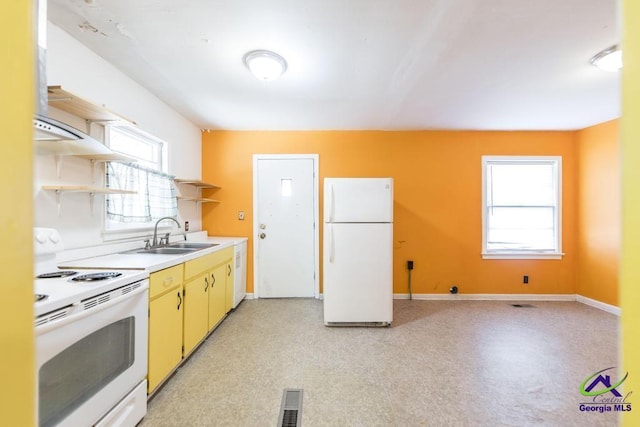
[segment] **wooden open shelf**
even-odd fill
[[[212,199],[205,198],[191,197],[177,196],[178,201],[179,200],[190,201],[194,201],[200,203],[220,203],[220,201]]]
[[[211,189],[220,189],[221,187],[216,185],[205,182],[200,180],[190,179],[179,179],[177,178],[173,180],[178,184],[192,185],[198,188]]]
[[[90,209],[92,213],[93,211],[94,199],[95,195],[118,194],[136,194],[136,191],[114,189],[110,188],[98,187],[83,185],[58,185],[54,186],[43,186],[42,189],[49,191],[55,191],[58,214],[60,214],[60,200],[62,195],[66,193],[86,193],[90,195]]]
[[[135,191],[98,187],[82,185],[70,185],[68,186],[43,186],[42,189],[45,190],[55,191],[59,193],[70,193],[74,192],[79,193],[107,194],[134,194],[138,193]]]
[[[91,122],[112,122],[123,121],[133,124],[136,122],[109,110],[103,106],[100,106],[85,100],[65,90],[60,86],[48,86],[48,104],[51,106],[79,117]]]

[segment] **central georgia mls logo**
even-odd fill
[[[612,384],[611,376],[605,372],[615,369],[615,367],[611,367],[596,372],[584,380],[580,386],[580,394],[591,401],[580,403],[579,408],[581,412],[625,412],[632,410],[632,404],[628,401],[632,392],[630,391],[623,396],[618,389],[628,377],[628,372],[619,380]]]

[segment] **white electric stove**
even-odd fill
[[[146,389],[148,318],[148,273],[140,270],[74,270],[57,268],[56,255],[63,250],[62,238],[55,229],[34,228],[34,274],[37,399],[37,412],[38,426],[134,426],[146,415]]]

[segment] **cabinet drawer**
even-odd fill
[[[185,281],[201,273],[225,262],[229,259],[233,259],[234,254],[233,247],[230,247],[186,262],[185,265],[185,275],[184,273]]]
[[[150,299],[162,294],[167,291],[183,283],[183,263],[175,266],[156,272],[150,274],[149,295]]]

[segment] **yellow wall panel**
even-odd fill
[[[640,391],[640,213],[640,150],[640,78],[640,25],[640,3],[636,0],[623,0],[623,49],[624,67],[622,73],[622,95],[623,103],[621,124],[622,158],[622,251],[620,277],[620,293],[622,313],[622,338],[623,348],[622,357],[624,370],[629,372],[629,377],[624,386],[625,392],[634,391],[634,410],[623,415],[623,426],[631,427],[640,425],[640,416],[638,395]]]
[[[582,130],[578,132],[578,197],[579,201],[578,226],[578,250],[579,256],[576,285],[577,294],[615,306],[619,305],[618,296],[618,274],[620,253],[621,201],[620,157],[619,138],[619,121],[615,120]]]
[[[0,213],[1,256],[0,265],[3,276],[1,288],[5,303],[0,311],[0,379],[0,424],[10,426],[30,426],[35,424],[35,397],[33,310],[32,240],[33,194],[32,182],[33,166],[32,120],[33,114],[33,63],[31,1],[5,1],[0,4],[0,55],[2,62],[0,69],[0,91],[4,96],[0,105],[0,128],[2,132],[2,141],[0,145],[0,168],[2,175],[0,182],[2,206]]]

